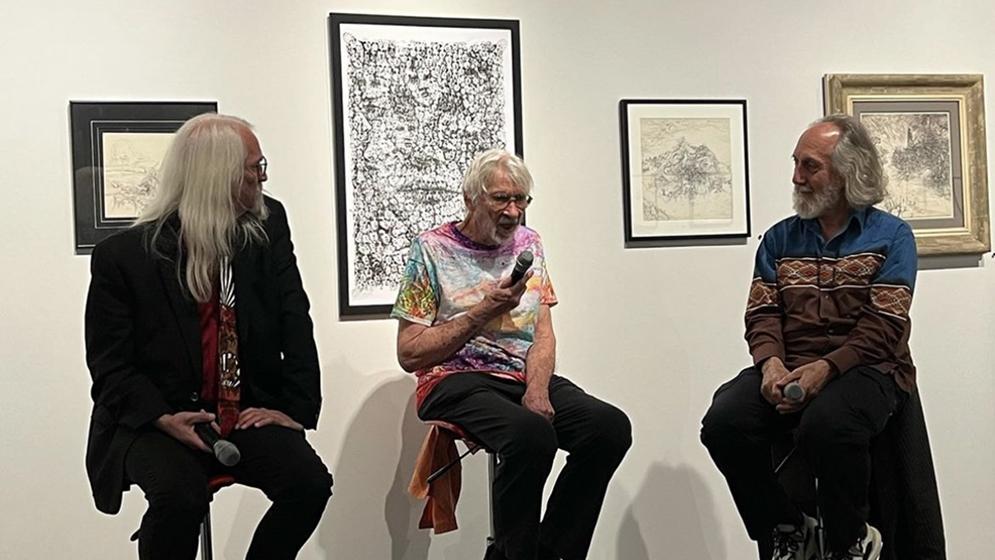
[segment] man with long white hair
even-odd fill
[[[915,387],[915,369],[909,352],[910,308],[917,267],[916,244],[908,223],[872,206],[884,199],[886,182],[876,149],[864,127],[853,117],[833,114],[815,123],[802,134],[794,151],[794,207],[798,215],[782,220],[766,232],[759,247],[745,317],[746,337],[754,364],[718,389],[702,423],[701,438],[727,482],[751,538],[765,545],[774,560],[808,560],[815,553],[814,522],[791,502],[773,474],[770,445],[776,435],[794,427],[797,450],[819,480],[817,500],[823,515],[829,559],[876,560],[883,549],[879,531],[868,524],[871,439],[883,431],[890,416],[901,408]]]
[[[273,503],[256,529],[246,557],[254,559],[294,558],[318,524],[331,493],[332,477],[304,436],[304,429],[315,429],[321,403],[318,360],[307,296],[302,286],[283,205],[261,193],[268,165],[249,123],[234,117],[206,113],[187,121],[176,134],[163,162],[159,191],[134,226],[98,244],[91,257],[91,279],[85,313],[86,355],[92,378],[93,407],[86,456],[87,469],[97,509],[112,514],[120,509],[122,494],[132,483],[140,487],[149,503],[139,531],[139,556],[143,559],[195,559],[199,524],[208,508],[210,476],[231,473],[239,483],[261,489]],[[217,462],[197,432],[206,425],[239,448],[241,459],[231,467]]]
[[[492,487],[494,541],[486,552],[485,560],[580,560],[586,557],[609,482],[631,444],[631,427],[628,417],[618,408],[592,396],[554,371],[556,345],[550,308],[557,303],[539,234],[521,224],[525,209],[530,205],[533,180],[521,157],[494,148],[477,155],[470,164],[462,185],[467,214],[463,220],[447,223],[423,233],[414,240],[392,316],[399,320],[397,349],[400,366],[418,376],[416,393],[419,418],[452,426],[499,457]],[[540,519],[542,493],[558,447],[571,453],[554,486],[544,516]],[[525,273],[516,278],[513,269]]]

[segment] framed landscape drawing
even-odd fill
[[[217,102],[73,102],[69,103],[74,179],[75,249],[77,254],[89,254],[97,243],[119,230],[130,226],[157,190],[160,164],[175,131],[188,119],[199,114],[217,111]]]
[[[991,249],[988,197],[983,86],[982,75],[886,75],[828,74],[824,80],[826,113],[846,113],[857,117],[866,127],[877,147],[888,181],[888,197],[877,206],[904,219],[913,227],[919,255],[984,253]]]
[[[340,316],[386,316],[394,300],[412,239],[419,233],[463,216],[462,177],[474,155],[489,148],[503,148],[522,155],[519,25],[517,21],[404,17],[334,13],[329,15],[334,124]]]
[[[750,235],[746,100],[664,100],[622,99],[619,104],[621,137],[625,242],[627,246],[639,246],[658,241],[712,238],[744,238]]]

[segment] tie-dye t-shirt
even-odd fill
[[[452,222],[420,234],[412,243],[404,275],[391,316],[427,326],[442,324],[464,313],[484,298],[484,289],[510,274],[520,253],[528,249],[534,256],[532,275],[517,307],[489,322],[457,352],[436,366],[416,372],[418,378],[417,399],[419,405],[437,383],[450,374],[462,372],[484,372],[525,382],[525,358],[533,342],[540,305],[555,305],[557,300],[546,270],[544,254],[539,234],[524,226],[518,227],[512,239],[497,247],[481,245],[469,239],[457,229],[457,222]]]

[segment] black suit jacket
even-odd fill
[[[114,235],[96,246],[91,256],[91,280],[85,310],[86,359],[93,381],[91,393],[93,404],[86,453],[86,466],[97,509],[112,514],[120,509],[122,492],[130,485],[124,474],[124,456],[132,442],[142,430],[154,429],[153,422],[163,414],[206,408],[199,395],[202,381],[201,337],[197,306],[177,274],[176,258],[164,258],[149,250],[151,226],[139,226]],[[279,409],[310,430],[316,427],[321,402],[319,366],[308,302],[296,263],[285,211],[280,203],[267,197],[265,203],[271,213],[263,225],[269,242],[244,245],[232,259],[241,373],[241,405]],[[178,218],[174,217],[165,223],[156,245],[162,255],[177,255]]]

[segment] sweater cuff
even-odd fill
[[[847,346],[843,346],[825,355],[823,359],[830,363],[836,371],[838,375],[842,375],[860,364],[860,357],[855,349]]]
[[[753,358],[753,362],[755,366],[759,366],[766,360],[773,357],[777,357],[784,361],[784,350],[781,345],[773,342],[761,344],[750,350]]]

